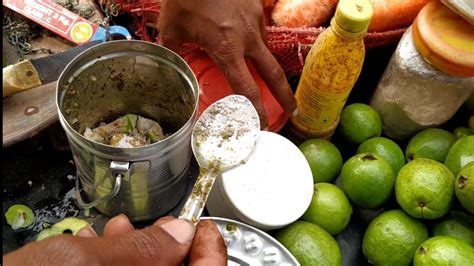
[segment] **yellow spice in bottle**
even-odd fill
[[[365,55],[365,51],[363,39],[372,14],[372,8],[366,0],[341,0],[339,4],[334,18],[331,23],[331,27],[322,32],[314,44],[307,57],[301,78],[295,94],[298,111],[296,115],[291,118],[292,127],[300,134],[308,138],[316,137],[321,138],[329,138],[333,133],[339,121],[339,115],[361,71]]]

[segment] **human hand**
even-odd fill
[[[227,265],[227,253],[225,244],[223,239],[214,223],[208,220],[201,221],[195,228],[191,223],[168,216],[156,221],[153,225],[143,229],[136,230],[125,215],[120,215],[111,219],[105,226],[103,236],[99,238],[91,226],[82,230],[76,236],[64,235],[54,236],[41,241],[30,243],[19,249],[8,254],[3,257],[4,265],[134,265],[179,265],[188,258],[189,265],[197,266],[204,265]]]
[[[211,58],[224,73],[230,85],[236,94],[244,95],[253,103],[259,114],[262,128],[268,127],[268,123],[259,88],[253,79],[245,63],[246,57],[252,60],[258,72],[282,107],[289,116],[296,107],[294,96],[289,86],[284,72],[265,44],[265,31],[263,17],[262,0],[203,0],[199,1],[181,0],[163,0],[158,25],[160,32],[160,40],[163,45],[177,52],[184,42],[194,42],[207,52]]]

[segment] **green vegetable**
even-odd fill
[[[49,237],[62,234],[67,233],[74,235],[77,235],[78,232],[90,224],[86,221],[75,217],[68,217],[66,218],[65,218],[61,221],[55,224],[50,228],[45,229],[41,231],[38,235],[35,241],[39,241]]]
[[[130,114],[129,114],[122,117],[121,120],[123,124],[123,129],[125,133],[130,134],[136,126],[138,118],[138,115]]]
[[[147,132],[146,135],[147,138],[151,140],[150,141],[153,143],[156,142],[160,140],[152,131],[153,130],[151,130]]]
[[[15,230],[21,228],[25,228],[30,226],[34,222],[35,218],[35,216],[33,212],[28,206],[20,204],[18,204],[10,207],[5,214],[5,217],[8,224]]]

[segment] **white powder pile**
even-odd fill
[[[245,97],[238,95],[231,95],[216,102],[207,108],[203,113],[193,129],[193,147],[195,155],[201,167],[208,168],[211,163],[218,164],[222,170],[244,163],[252,153],[258,140],[258,134],[260,130],[260,122],[257,112],[250,101]]]

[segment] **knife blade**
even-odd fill
[[[32,64],[37,71],[42,84],[46,84],[57,80],[62,72],[69,63],[79,54],[87,49],[100,43],[102,41],[93,41],[71,48],[64,52],[41,58],[31,60]]]
[[[69,49],[63,52],[49,56],[35,59],[26,60],[3,68],[3,97],[5,97],[43,85],[57,80],[64,69],[74,58],[82,52],[102,42],[101,40],[98,40],[85,43]]]

